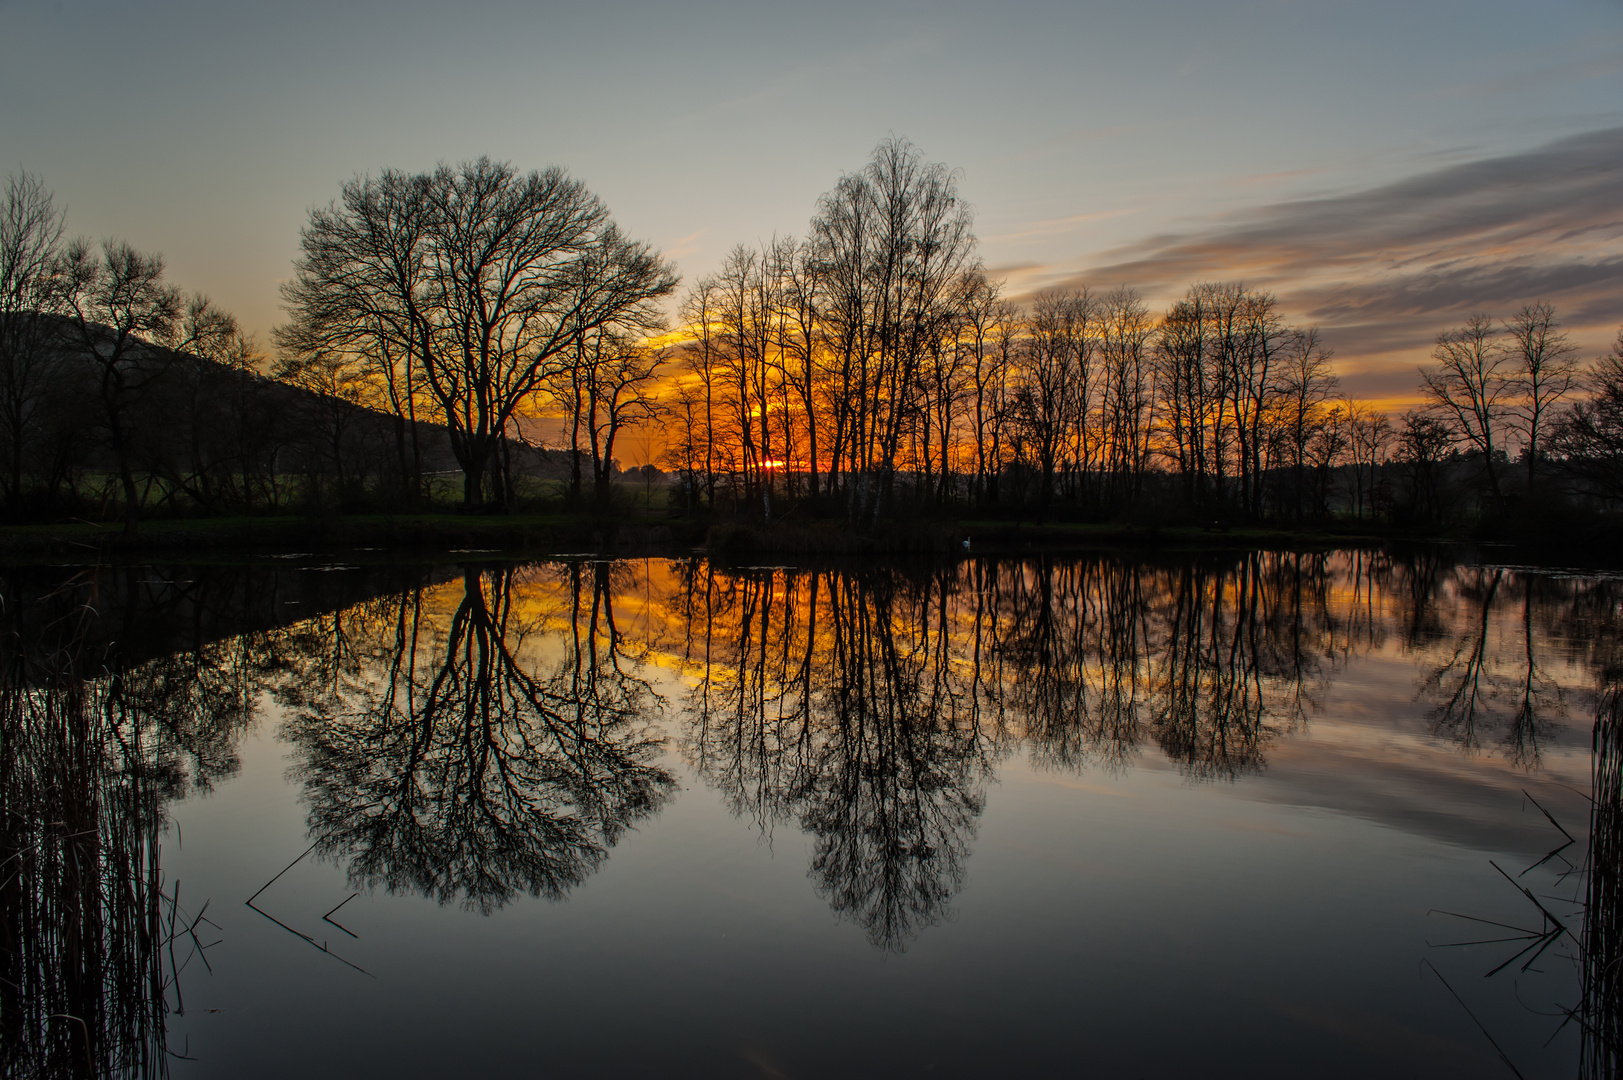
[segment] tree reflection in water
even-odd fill
[[[722,791],[735,813],[750,815],[765,829],[792,819],[815,838],[810,875],[835,910],[860,924],[876,947],[900,951],[922,929],[943,919],[960,885],[997,742],[979,724],[980,695],[972,671],[956,658],[948,614],[957,572],[910,576],[896,571],[719,573],[696,565],[676,606],[709,630],[687,705],[689,757],[699,772]]]
[[[162,881],[156,847],[167,801],[226,779],[237,767],[236,746],[267,692],[281,702],[317,850],[346,865],[356,885],[412,891],[488,913],[522,893],[558,898],[596,870],[625,830],[658,811],[674,792],[657,723],[664,708],[645,663],[656,649],[681,660],[692,681],[683,699],[682,750],[731,809],[767,830],[792,823],[812,838],[810,876],[818,893],[882,950],[898,951],[947,916],[962,887],[993,767],[1014,753],[1045,770],[1126,769],[1142,754],[1164,754],[1191,783],[1228,782],[1265,768],[1271,746],[1313,719],[1339,669],[1377,649],[1417,666],[1418,720],[1468,753],[1493,753],[1533,770],[1573,695],[1577,670],[1613,686],[1623,670],[1619,583],[1450,564],[1433,555],[1252,553],[1179,559],[972,560],[952,567],[724,571],[700,562],[638,565],[579,562],[461,572],[447,584],[389,590],[348,606],[314,604],[313,574],[243,572],[226,588],[210,580],[119,585],[122,618],[105,614],[97,648],[75,650],[27,605],[6,605],[0,760],[3,1071],[13,1075],[76,1070],[88,1055],[95,1071],[161,1072],[166,1014],[180,1003],[164,943],[190,922]],[[1586,1031],[1617,1042],[1617,723],[1596,733],[1596,802],[1586,916]],[[615,619],[632,595],[675,622],[634,639]],[[137,612],[156,607],[168,636],[143,634]],[[105,642],[150,640],[148,653],[117,658]]]
[[[435,617],[421,588],[345,613],[332,623],[329,647],[315,654],[321,667],[298,694],[284,733],[297,749],[292,775],[304,785],[309,827],[320,854],[347,864],[354,885],[415,892],[489,913],[521,893],[557,899],[594,872],[627,827],[660,809],[675,783],[657,761],[663,744],[649,721],[661,703],[625,655],[614,625],[609,565],[597,563],[584,576],[578,563],[567,570],[571,614],[563,635],[548,635],[542,611],[516,602],[519,571],[467,569],[459,602],[448,618]],[[546,653],[562,644],[561,656],[549,663]]]
[[[902,949],[918,931],[942,919],[961,884],[989,770],[1000,757],[1022,746],[1039,768],[1122,770],[1152,744],[1193,781],[1230,781],[1263,768],[1270,743],[1312,719],[1338,668],[1385,645],[1388,627],[1400,628],[1404,646],[1428,664],[1420,694],[1440,700],[1432,712],[1433,730],[1474,752],[1486,724],[1502,727],[1503,752],[1522,767],[1537,767],[1539,743],[1565,702],[1539,653],[1579,611],[1574,594],[1593,586],[1444,564],[1429,553],[1401,560],[1373,551],[1324,554],[1254,552],[1156,563],[1110,558],[975,562],[933,570],[720,570],[696,561],[682,568],[668,605],[681,621],[679,650],[695,679],[685,707],[687,756],[733,810],[767,831],[795,821],[817,839],[811,875],[837,911],[854,919],[884,949]],[[1493,689],[1511,708],[1484,711],[1484,671],[1517,670]],[[1511,624],[1505,580],[1515,581],[1515,647],[1489,625]]]
[[[1496,729],[1498,746],[1510,761],[1530,769],[1540,766],[1541,740],[1548,736],[1556,719],[1566,713],[1566,693],[1552,676],[1541,654],[1552,638],[1585,632],[1578,595],[1594,587],[1553,582],[1548,577],[1496,567],[1460,568],[1424,596],[1423,601],[1431,609],[1454,608],[1446,622],[1453,633],[1440,629],[1446,623],[1438,616],[1433,639],[1439,643],[1453,640],[1436,651],[1422,650],[1419,699],[1428,702],[1433,731],[1458,743],[1466,752],[1484,751]]]
[[[1379,642],[1382,622],[1367,609],[1385,565],[1359,554],[1339,568],[1317,555],[1253,553],[1225,561],[1193,560],[1169,566],[1106,559],[981,566],[974,571],[975,588],[993,599],[976,613],[973,635],[998,657],[993,686],[999,714],[1014,721],[1039,765],[1067,770],[1096,766],[1119,772],[1151,741],[1192,780],[1231,779],[1262,768],[1268,742],[1302,723],[1314,711],[1334,669]],[[1351,596],[1332,599],[1332,584],[1350,589]]]
[[[1331,617],[1323,558],[1256,554],[1225,565],[1160,568],[1113,560],[1013,563],[982,561],[920,574],[893,570],[724,572],[696,563],[688,568],[670,605],[682,615],[695,682],[687,701],[687,752],[696,769],[721,791],[735,813],[756,819],[763,831],[792,820],[817,838],[810,875],[837,911],[856,920],[880,948],[901,950],[920,930],[943,919],[960,886],[991,766],[1022,741],[1041,768],[1124,767],[1150,738],[1193,779],[1232,778],[1260,767],[1268,738],[1300,721],[1340,651],[1349,650],[1347,620]]]

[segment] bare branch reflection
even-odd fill
[[[998,740],[980,725],[980,689],[972,667],[961,663],[953,647],[952,572],[912,578],[896,572],[851,573],[776,571],[724,575],[707,568],[686,577],[681,609],[701,616],[709,630],[707,652],[696,663],[697,681],[687,701],[687,755],[702,776],[719,788],[736,814],[750,816],[764,829],[793,820],[815,838],[810,875],[833,909],[859,924],[878,948],[900,952],[920,931],[947,918],[964,873]]]
[[[992,766],[1005,755],[1022,749],[1038,769],[1122,771],[1152,747],[1194,782],[1231,782],[1266,768],[1268,748],[1318,715],[1339,669],[1387,645],[1389,627],[1426,665],[1419,696],[1432,702],[1431,731],[1473,752],[1481,748],[1488,698],[1516,704],[1493,717],[1503,754],[1520,767],[1537,767],[1539,745],[1564,707],[1564,692],[1541,658],[1552,637],[1586,634],[1598,609],[1574,623],[1580,586],[1516,574],[1520,616],[1512,643],[1490,627],[1511,628],[1503,572],[1448,565],[1427,552],[1414,557],[1355,551],[1327,554],[1253,552],[1155,562],[1106,557],[974,562],[926,571],[765,568],[724,571],[696,561],[677,566],[666,607],[681,622],[672,644],[693,677],[685,706],[685,755],[734,812],[770,835],[779,824],[794,823],[815,839],[810,876],[835,910],[861,924],[878,947],[901,950],[919,931],[945,918],[960,887]]]
[[[431,596],[418,588],[334,628],[332,652],[355,656],[349,676],[331,682],[326,693],[306,701],[285,727],[298,755],[291,774],[304,785],[311,831],[322,854],[347,863],[354,884],[415,892],[489,912],[521,893],[557,900],[594,872],[626,829],[661,808],[675,782],[657,762],[663,743],[650,723],[661,702],[622,654],[614,627],[607,567],[583,581],[576,566],[571,583],[575,609],[568,634],[545,634],[539,615],[516,603],[515,570],[465,571],[461,598],[447,619],[427,608]]]
[[[1547,625],[1570,617],[1560,603],[1562,591],[1541,576],[1495,568],[1462,568],[1451,575],[1450,588],[1459,610],[1450,623],[1458,627],[1451,645],[1439,660],[1429,656],[1424,661],[1418,697],[1430,703],[1429,715],[1434,733],[1455,740],[1467,753],[1483,752],[1495,728],[1503,728],[1497,739],[1505,756],[1526,769],[1540,766],[1541,742],[1566,710],[1566,695],[1540,659],[1540,645],[1556,631],[1555,625],[1535,626],[1539,611]],[[1513,613],[1501,593],[1520,593],[1519,613]],[[1536,603],[1539,588],[1551,593],[1543,604]]]
[[[1126,768],[1151,740],[1193,780],[1230,779],[1262,768],[1267,742],[1307,720],[1334,667],[1363,648],[1345,617],[1332,614],[1327,584],[1331,576],[1319,556],[1255,554],[1226,564],[1194,560],[1169,568],[1104,559],[1028,565],[982,577],[996,598],[992,631],[1003,660],[1002,695],[1039,765],[1073,770],[1096,764],[1111,772]]]

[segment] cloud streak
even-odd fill
[[[1276,291],[1293,317],[1321,325],[1350,372],[1402,371],[1410,379],[1437,332],[1473,310],[1502,315],[1539,298],[1554,303],[1568,326],[1585,342],[1610,340],[1623,314],[1623,126],[1573,135],[1524,153],[1455,164],[1370,190],[1285,202],[1228,215],[1201,229],[1152,237],[1144,242],[1106,252],[1096,264],[1060,285],[1127,283],[1158,299],[1180,294],[1189,283],[1234,279]]]

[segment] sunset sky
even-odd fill
[[[624,227],[673,256],[688,283],[715,269],[733,244],[804,231],[817,197],[892,132],[960,171],[962,191],[975,205],[984,261],[1020,295],[1052,284],[1135,285],[1157,306],[1195,280],[1239,280],[1278,291],[1292,319],[1321,325],[1350,393],[1387,400],[1408,398],[1433,335],[1475,309],[1503,315],[1536,298],[1555,302],[1587,355],[1603,350],[1623,322],[1623,0],[1360,0],[935,3],[310,4],[232,4],[0,0],[0,170],[39,172],[67,208],[70,233],[121,237],[165,255],[176,284],[209,292],[265,340],[309,209],[333,198],[344,179],[388,166],[414,170],[485,154],[531,169],[562,164],[603,197]]]

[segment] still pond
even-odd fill
[[[1499,564],[1444,551],[970,559],[953,565],[747,566],[574,555],[519,565],[474,552],[443,566],[370,565],[295,555],[239,565],[0,569],[0,1072],[7,1076],[336,1077],[463,1076],[1615,1076],[1619,1054],[1623,579]]]

